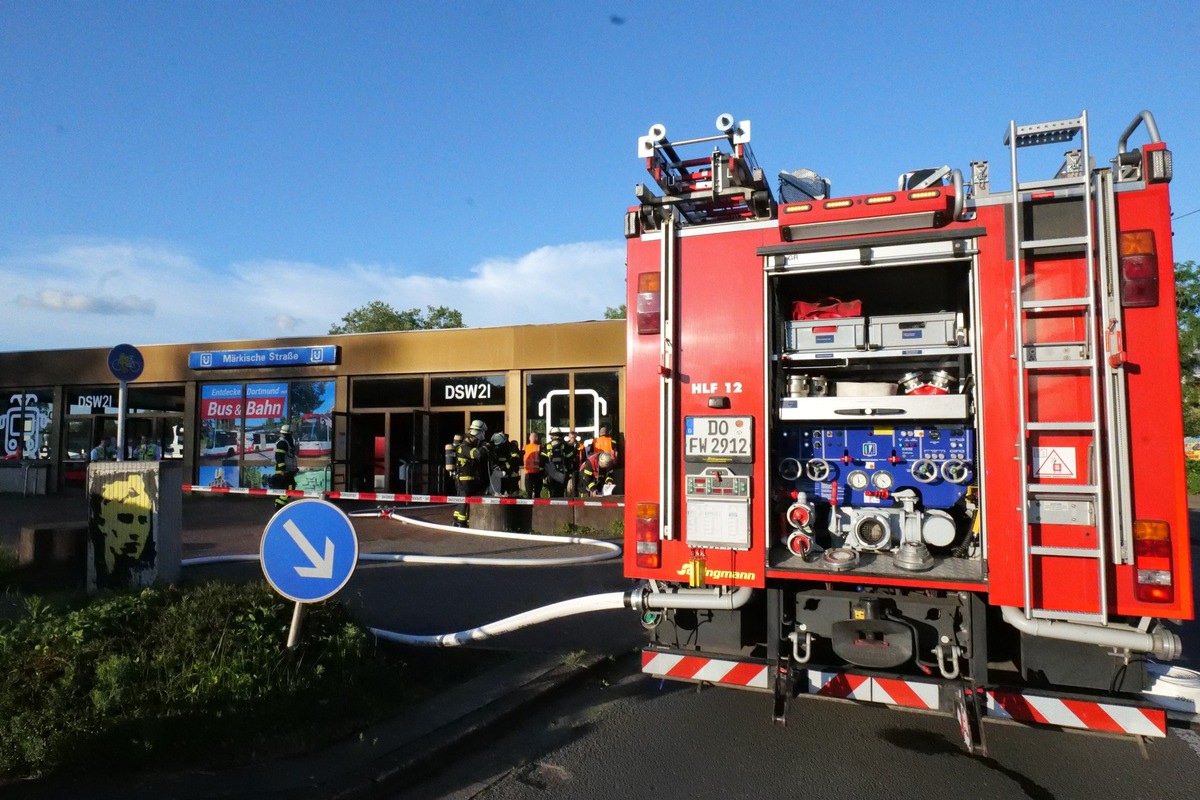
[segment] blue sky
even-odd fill
[[[752,121],[754,153],[769,175],[805,166],[831,179],[835,196],[891,189],[900,173],[920,167],[991,160],[994,188],[1007,185],[1006,126],[1090,114],[1092,150],[1104,167],[1121,132],[1142,108],[1150,109],[1174,154],[1175,260],[1199,259],[1200,210],[1200,92],[1195,77],[1200,15],[1190,2],[1110,2],[908,3],[508,2],[77,2],[0,0],[0,281],[0,351],[319,335],[351,308],[379,299],[401,309],[432,304],[459,308],[469,326],[594,319],[624,300],[622,217],[644,175],[635,142],[654,123],[664,123],[672,139],[709,135],[720,112]]]

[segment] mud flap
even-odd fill
[[[793,683],[790,666],[790,660],[787,655],[779,656],[773,682],[774,707],[772,719],[775,724],[781,726],[786,725],[787,707],[793,692]]]
[[[984,691],[970,685],[963,685],[962,690],[955,693],[955,714],[959,723],[964,745],[970,754],[982,757],[988,756],[983,724],[984,709],[982,703]]]

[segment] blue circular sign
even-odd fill
[[[358,542],[352,523],[345,513],[333,504],[323,500],[306,498],[292,502],[279,510],[266,525],[260,547],[260,560],[266,579],[279,594],[297,602],[318,602],[326,599],[342,589],[354,571],[358,558]]]
[[[111,374],[120,381],[128,382],[136,380],[142,374],[144,367],[144,362],[141,352],[131,344],[119,344],[111,350],[108,356],[108,364]]]

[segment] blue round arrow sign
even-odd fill
[[[319,602],[335,594],[347,583],[355,568],[358,557],[358,542],[352,523],[343,511],[327,501],[315,499],[300,499],[281,508],[266,525],[260,547],[260,559],[266,579],[279,594],[297,602]]]

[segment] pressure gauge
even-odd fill
[[[852,489],[860,491],[865,489],[869,483],[869,479],[866,472],[861,470],[854,470],[849,473],[846,478],[847,483]]]
[[[874,487],[881,490],[890,490],[894,484],[894,477],[890,472],[884,471],[876,471],[871,476],[871,482]]]

